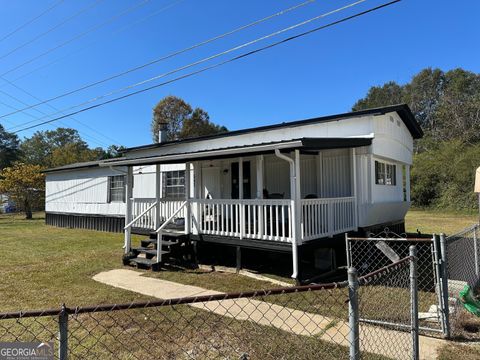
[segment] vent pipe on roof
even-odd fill
[[[167,125],[169,124],[162,122],[159,123],[158,138],[158,143],[162,143],[167,141]]]

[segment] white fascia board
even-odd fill
[[[154,156],[146,158],[141,158],[124,160],[110,161],[100,164],[100,167],[104,167],[128,165],[136,165],[166,162],[177,161],[177,160],[184,164],[188,156],[188,160],[192,160],[198,158],[208,157],[212,156],[241,155],[251,153],[267,151],[277,149],[281,149],[290,148],[303,145],[301,140],[287,142],[276,144],[268,144],[245,147],[204,151],[196,153],[158,156]]]

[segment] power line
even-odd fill
[[[259,24],[276,17],[280,16],[304,6],[312,3],[316,0],[308,0],[301,3],[280,11],[268,16],[229,31],[220,35],[213,37],[201,42],[163,56],[143,64],[92,83],[83,86],[60,95],[56,96],[22,109],[24,110],[44,104],[73,94],[87,89],[112,80],[155,64],[195,49],[233,34]],[[2,118],[15,114],[17,112],[12,112],[0,116]]]
[[[30,63],[44,56],[77,40],[83,37],[92,32],[96,31],[102,27],[115,20],[119,18],[124,16],[140,7],[144,6],[149,0],[143,0],[138,4],[129,8],[109,18],[105,21],[92,27],[85,31],[76,35],[73,37],[57,45],[34,57],[16,66],[1,74],[2,77]]]
[[[0,56],[0,60],[12,54],[30,44],[52,32],[59,28],[68,22],[79,16],[83,13],[95,7],[99,4],[105,0],[96,0],[95,2],[82,9],[77,12],[56,25],[43,32],[39,34],[33,38],[25,42],[6,53]]]
[[[234,47],[224,51],[202,59],[167,72],[133,84],[127,86],[122,88],[116,89],[105,94],[98,96],[66,109],[67,111],[78,107],[87,105],[91,103],[113,95],[145,84],[173,74],[192,67],[206,62],[229,53],[251,45],[287,31],[290,31],[296,28],[346,9],[367,1],[365,0],[359,0],[352,3],[301,22],[253,40]],[[18,125],[12,128],[17,128],[22,126],[35,121],[31,121]],[[53,116],[61,112],[58,112],[48,115]],[[47,118],[48,116],[43,117]]]
[[[400,0],[393,0],[393,1],[380,5],[341,19],[327,24],[284,39],[246,53],[244,53],[229,59],[203,68],[177,77],[159,84],[148,87],[110,100],[81,109],[76,111],[38,124],[23,128],[12,133],[16,133],[34,128],[39,126],[57,121],[67,117],[97,108],[111,103],[116,102],[147,91],[190,77],[241,59],[266,50],[313,33],[339,24],[378,10],[402,1]]]
[[[40,66],[21,75],[17,77],[12,80],[14,82],[24,78],[40,70],[50,66],[63,60],[66,58],[86,49],[88,47],[99,41],[99,38],[96,38],[85,46],[78,49],[47,63]],[[116,35],[130,28],[159,14],[160,13],[169,9],[186,0],[177,0],[166,5],[144,17],[140,19],[130,23],[113,32],[108,35]],[[0,85],[0,86],[1,87],[7,84]]]
[[[53,4],[53,5],[46,9],[42,12],[26,22],[21,25],[9,33],[8,33],[1,38],[0,37],[0,42],[4,41],[5,40],[24,28],[35,21],[51,11],[62,3],[65,0],[60,0]]]
[[[108,140],[113,142],[113,144],[118,144],[121,143],[89,126],[78,119],[71,117],[71,121],[72,120],[85,127],[90,129],[93,132]],[[0,78],[12,86],[29,96],[37,100],[42,100],[36,96],[32,93],[17,85],[4,78]],[[110,144],[103,141],[90,135],[83,133],[84,138],[86,136],[90,137],[93,141],[102,146],[109,146]],[[24,105],[28,105],[28,104],[16,97],[1,90],[0,92],[10,97]],[[53,110],[63,114],[59,109],[50,104],[46,104]],[[35,109],[43,115],[48,115],[43,111]],[[36,121],[40,120],[42,118],[35,117]],[[64,126],[68,126],[67,124],[63,124]],[[22,113],[26,113],[23,110]]]

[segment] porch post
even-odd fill
[[[239,157],[238,161],[239,167],[238,183],[239,187],[239,200],[240,198],[239,212],[240,232],[239,230],[240,235],[240,239],[243,239],[244,233],[244,207],[242,201],[244,196],[243,191],[243,157]]]
[[[406,172],[405,177],[406,175],[406,201],[408,201],[408,203],[411,199],[410,198],[410,165],[406,165],[406,169],[405,167]]]
[[[125,210],[126,208],[125,217],[125,225],[129,224],[132,219],[132,207],[133,185],[133,166],[128,166],[127,168],[125,198],[125,205],[126,203]],[[129,254],[131,247],[131,225],[125,231],[124,235],[125,239],[124,238],[125,244],[125,254]]]
[[[354,215],[353,213],[354,219],[354,223],[355,231],[359,230],[358,229],[358,216],[359,214],[358,209],[357,188],[357,183],[356,162],[356,149],[352,147],[351,151],[352,157],[352,189],[351,193],[354,198]]]
[[[193,174],[194,172],[193,181],[193,188],[194,190],[193,195],[193,199],[202,199],[201,192],[201,163],[197,161],[193,165]],[[200,204],[197,202],[192,203],[193,225],[192,234],[198,235],[200,231],[200,223],[201,219],[200,214]]]
[[[257,192],[256,199],[263,199],[264,179],[264,156],[259,154],[256,158],[256,170],[257,188]],[[264,233],[263,225],[263,209],[264,209],[263,205],[259,205],[258,208],[258,215],[257,213],[258,219],[257,223],[258,225],[258,233],[260,238],[262,238]]]
[[[159,228],[160,226],[161,218],[160,214],[161,210],[160,202],[161,194],[160,182],[161,174],[160,170],[161,170],[160,164],[156,164],[155,167],[155,198],[156,202],[155,213],[155,230]]]
[[[300,152],[297,148],[295,151],[295,182],[294,180],[295,188],[294,197],[291,197],[295,200],[296,222],[296,233],[297,245],[301,244],[303,236],[304,224],[304,220],[302,215],[301,192],[301,175]]]
[[[191,219],[190,194],[191,190],[190,183],[191,174],[190,163],[188,162],[184,165],[186,166],[185,173],[185,199],[187,203],[186,205],[185,226],[185,234],[190,234]]]
[[[264,160],[264,156],[262,155],[257,155],[256,160],[256,177],[257,185],[256,198],[258,199],[262,199],[263,197],[263,190],[264,186],[263,183],[264,177],[263,170]]]

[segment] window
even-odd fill
[[[396,165],[383,163],[384,162],[375,161],[375,183],[379,185],[389,185],[396,186]]]
[[[178,171],[169,171],[163,173],[163,182],[162,180],[163,188],[163,197],[173,199],[185,198],[185,170],[180,170]]]
[[[117,176],[109,176],[108,181],[109,185],[108,192],[108,202],[125,202],[125,176],[123,175],[119,175]]]

